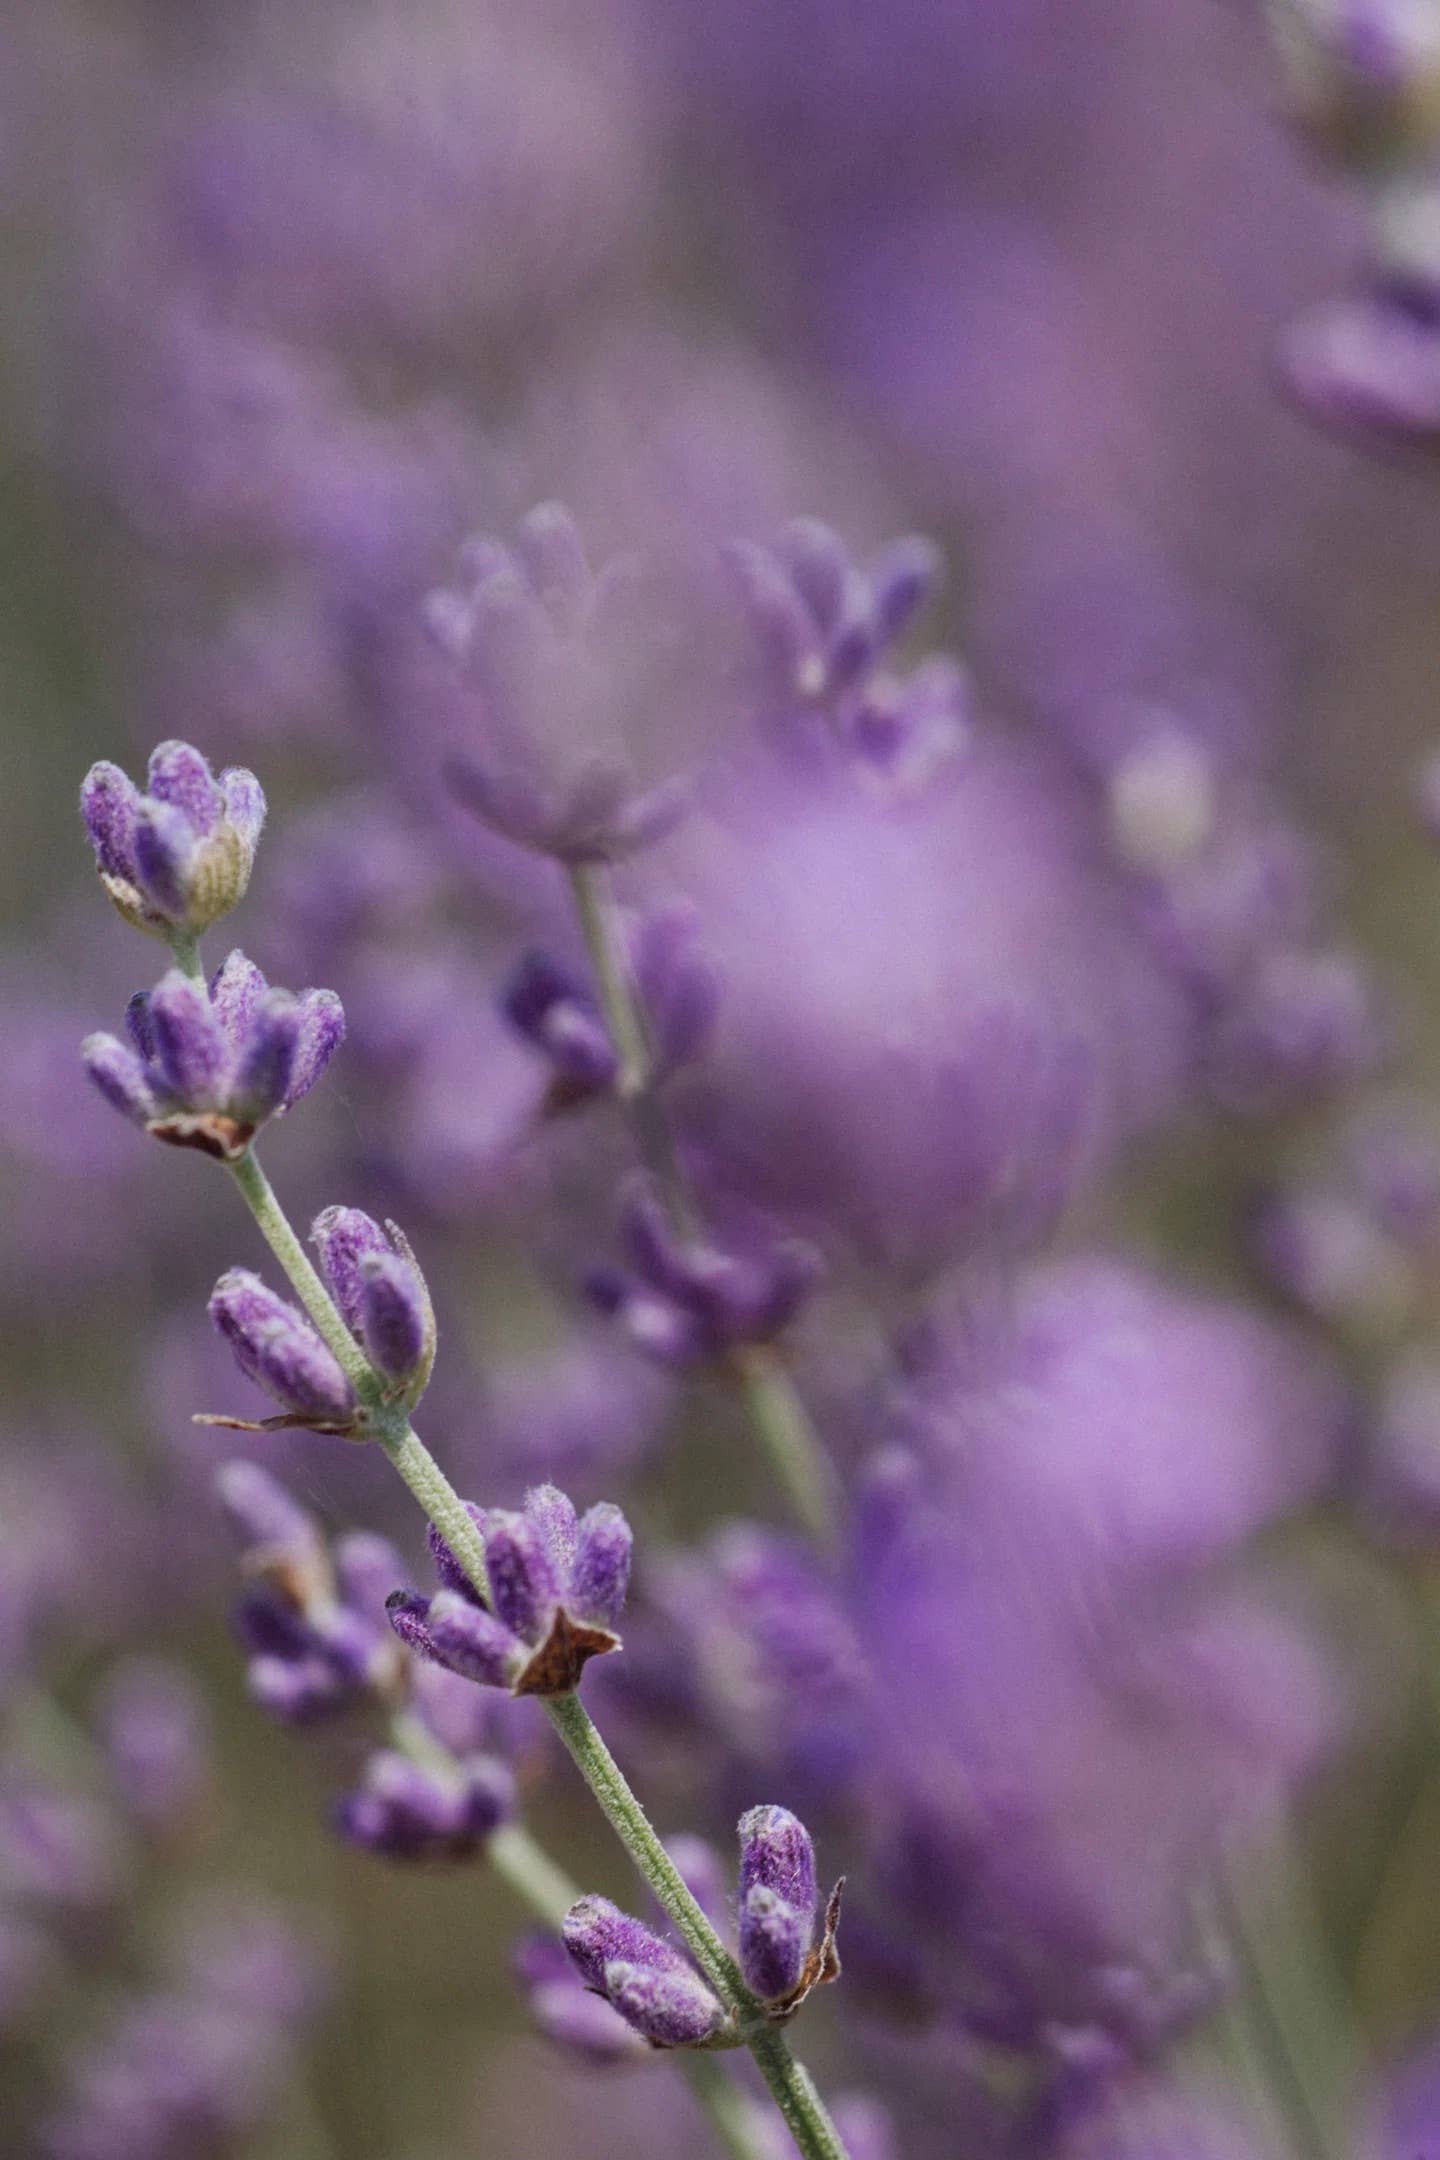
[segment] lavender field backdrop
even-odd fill
[[[0,2154],[25,2160],[1032,2160],[1440,2160],[1440,0],[42,0],[0,21],[0,1210]]]

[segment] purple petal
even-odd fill
[[[389,1251],[366,1255],[360,1263],[361,1289],[360,1337],[370,1361],[381,1374],[397,1384],[412,1380],[422,1371],[433,1350],[429,1304],[415,1268]]]
[[[176,922],[183,921],[189,904],[190,878],[198,845],[195,829],[182,810],[161,801],[142,799],[137,808],[134,838],[135,884],[157,913]]]
[[[476,1602],[476,1593],[467,1573],[461,1566],[444,1537],[432,1523],[427,1526],[427,1542],[442,1586]],[[483,1538],[486,1517],[485,1512],[475,1502],[463,1502],[466,1512]]]
[[[467,1678],[486,1685],[508,1686],[520,1648],[513,1633],[491,1614],[453,1591],[440,1591],[430,1604],[424,1625],[431,1653],[438,1661]]]
[[[633,1540],[629,1525],[618,1507],[602,1502],[588,1510],[579,1525],[567,1601],[572,1617],[614,1630],[623,1611],[630,1569]]]
[[[349,1330],[358,1336],[364,1309],[364,1283],[361,1263],[374,1256],[391,1256],[391,1246],[379,1224],[361,1210],[333,1205],[322,1212],[312,1224],[310,1238],[319,1253],[321,1272]]]
[[[131,1121],[142,1127],[157,1115],[158,1105],[139,1061],[132,1050],[112,1034],[98,1033],[87,1037],[82,1045],[81,1055],[88,1076],[109,1102]]]
[[[246,847],[253,852],[263,828],[267,807],[264,792],[256,776],[245,768],[228,768],[221,775],[220,784],[226,818],[239,834]]]
[[[587,1986],[604,1991],[606,1966],[616,1960],[661,1971],[688,1973],[692,1970],[679,1950],[605,1897],[588,1894],[571,1907],[562,1923],[562,1942]]]
[[[139,795],[133,783],[117,765],[102,761],[92,766],[82,785],[80,798],[81,812],[100,872],[133,884],[136,878],[134,841]]]
[[[317,1084],[345,1037],[345,1017],[341,1002],[334,992],[327,989],[308,989],[301,993],[302,1025],[299,1046],[285,1107],[290,1108]]]
[[[178,1104],[191,1111],[219,1109],[227,1102],[231,1058],[230,1045],[203,986],[172,969],[149,996],[149,1019],[155,1043],[154,1062],[159,1079]]]
[[[303,1017],[298,1001],[287,991],[269,991],[253,1014],[242,1045],[231,1090],[230,1107],[235,1117],[256,1126],[275,1114],[287,1100],[299,1048]]]
[[[741,1907],[739,1925],[739,1959],[747,1985],[764,2000],[775,2000],[793,1992],[800,1980],[813,1934],[813,1914],[807,1909],[804,1913],[764,1885],[757,1882],[748,1892]]]
[[[607,1965],[604,1977],[607,1997],[622,2017],[656,2047],[695,2047],[710,2038],[725,2024],[725,2010],[704,1981],[689,1968],[668,1973],[618,1960]]]
[[[245,1552],[272,1551],[308,1561],[321,1550],[322,1542],[317,1523],[260,1465],[239,1458],[222,1466],[214,1484],[224,1515]]]
[[[495,1510],[487,1512],[485,1531],[486,1560],[494,1612],[513,1634],[530,1644],[539,1644],[547,1636],[562,1587],[540,1527],[525,1515]]]
[[[772,1891],[787,1903],[803,1912],[813,1913],[817,1892],[815,1854],[810,1835],[795,1815],[778,1805],[762,1805],[751,1809],[739,1820],[741,1904],[756,1885]]]
[[[523,1511],[539,1529],[545,1542],[557,1583],[563,1585],[569,1581],[577,1550],[577,1517],[575,1508],[568,1496],[551,1483],[529,1489],[524,1498]]]
[[[180,810],[197,835],[208,835],[220,822],[225,810],[224,797],[203,754],[184,741],[170,740],[156,747],[150,757],[146,790],[153,799]]]
[[[232,1045],[238,1048],[247,1037],[253,1016],[269,987],[263,972],[239,950],[235,948],[211,978],[210,987],[211,1002]]]

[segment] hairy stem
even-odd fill
[[[688,1241],[699,1235],[699,1215],[654,1083],[654,1062],[643,1004],[630,963],[607,872],[602,865],[580,864],[569,868],[570,885],[619,1066],[615,1088],[630,1123],[639,1155],[658,1185],[676,1232]],[[838,1506],[833,1471],[788,1372],[774,1350],[750,1346],[734,1350],[725,1358],[760,1446],[801,1525],[820,1545],[833,1549],[838,1537]]]
[[[792,2056],[780,2027],[768,2021],[735,1962],[684,1883],[634,1793],[576,1695],[546,1701],[551,1722],[633,1862],[726,2006],[736,2015],[739,2028],[805,2160],[848,2160],[845,2149],[808,2073]],[[261,1230],[315,1324],[345,1366],[363,1400],[375,1404],[380,1386],[304,1251],[252,1150],[231,1172]],[[382,1447],[427,1516],[445,1538],[479,1595],[488,1601],[489,1585],[481,1537],[457,1492],[402,1412],[387,1423],[382,1415],[377,1434]],[[748,2147],[742,2160],[755,2160]]]

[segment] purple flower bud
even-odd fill
[[[501,1008],[514,1027],[552,1063],[558,1078],[570,1088],[588,1093],[608,1089],[615,1076],[617,1060],[607,1032],[592,998],[577,980],[542,953],[533,951],[521,960],[501,994]]]
[[[164,935],[177,928],[198,933],[239,902],[248,882],[264,811],[263,796],[253,776],[234,769],[217,784],[204,757],[190,745],[174,741],[160,745],[151,757],[147,792],[141,795],[118,768],[104,763],[93,767],[82,788],[82,812],[105,886],[118,910],[134,925]]]
[[[574,1617],[613,1630],[617,1627],[625,1605],[633,1542],[630,1527],[619,1507],[602,1502],[589,1509],[579,1525],[566,1601]]]
[[[563,616],[577,617],[587,596],[591,575],[578,525],[569,510],[559,503],[546,502],[529,511],[517,529],[517,549],[532,583],[544,606]]]
[[[158,1102],[139,1061],[131,1050],[114,1036],[106,1033],[96,1033],[86,1038],[82,1046],[82,1059],[88,1076],[108,1101],[135,1124],[143,1127],[158,1114]]]
[[[172,969],[148,997],[148,1020],[155,1044],[155,1070],[174,1103],[190,1111],[217,1110],[227,1099],[231,1052],[229,1044],[204,987]]]
[[[228,1522],[247,1557],[276,1557],[308,1567],[322,1550],[321,1534],[313,1518],[293,1500],[280,1483],[259,1465],[241,1458],[226,1463],[216,1476],[216,1490]]]
[[[739,1820],[741,1904],[755,1885],[771,1890],[794,1908],[813,1914],[818,1893],[813,1844],[807,1830],[791,1812],[777,1805],[763,1805],[752,1808]]]
[[[915,615],[932,594],[942,570],[940,551],[924,537],[912,536],[892,542],[875,560],[869,569],[876,622],[882,646],[888,647],[901,637]]]
[[[311,988],[300,994],[302,1022],[298,1047],[285,1104],[288,1109],[310,1092],[319,1081],[345,1037],[345,1018],[342,1003],[332,990]]]
[[[191,1816],[209,1784],[209,1721],[203,1697],[183,1669],[159,1660],[134,1658],[112,1667],[96,1710],[96,1725],[121,1797],[128,1810],[151,1830],[166,1831]]]
[[[252,1017],[269,989],[263,972],[237,948],[232,951],[210,980],[211,1001],[232,1044],[238,1049],[248,1035]]]
[[[493,1509],[487,1512],[485,1532],[486,1560],[494,1612],[511,1632],[526,1642],[539,1643],[546,1637],[560,1594],[561,1580],[540,1524],[527,1514]]]
[[[797,590],[804,601],[817,628],[827,634],[834,630],[842,607],[850,565],[848,552],[839,534],[818,518],[803,516],[791,520],[780,533],[778,548]]]
[[[309,1235],[319,1254],[321,1272],[349,1330],[359,1337],[364,1307],[364,1283],[360,1266],[365,1259],[391,1253],[390,1244],[379,1224],[359,1209],[331,1206],[316,1217]]]
[[[590,2063],[601,2065],[629,2062],[648,2055],[647,2043],[604,1998],[583,1988],[572,1972],[558,1978],[546,1977],[531,1983],[528,1993],[529,2006],[538,2030],[547,2038]]]
[[[287,1412],[326,1425],[349,1425],[356,1408],[353,1388],[331,1352],[298,1309],[278,1297],[248,1270],[232,1270],[218,1281],[208,1306],[213,1322],[230,1343],[242,1371],[273,1396]]]
[[[704,1981],[687,1967],[677,1971],[662,1971],[616,1959],[606,1966],[604,1976],[606,1997],[623,2018],[656,2048],[701,2046],[715,2037],[728,2022],[722,2005]]]
[[[586,1985],[602,1993],[606,1992],[605,1969],[613,1962],[670,1973],[690,1974],[691,1969],[681,1951],[604,1897],[592,1894],[578,1900],[566,1915],[561,1931],[563,1943]]]
[[[398,1552],[387,1538],[369,1530],[347,1533],[335,1541],[333,1557],[336,1580],[344,1604],[377,1628],[386,1625],[387,1600],[406,1573]]]
[[[360,1790],[342,1802],[337,1816],[342,1833],[352,1842],[391,1858],[467,1858],[509,1813],[513,1803],[513,1778],[503,1765],[482,1759],[460,1766],[449,1777],[421,1766],[398,1751],[382,1750],[369,1758]]]
[[[202,836],[210,834],[225,813],[225,800],[202,753],[182,741],[172,739],[156,747],[150,755],[147,778],[147,793],[154,799],[180,810],[195,833]]]
[[[81,812],[101,874],[133,884],[135,875],[134,840],[139,794],[127,775],[116,765],[103,761],[92,766],[81,788]]]
[[[755,1883],[744,1896],[739,1915],[739,1959],[746,1983],[763,2000],[774,2001],[792,1994],[801,1981],[813,1934],[813,1913],[807,1909],[802,1911],[761,1883]]]
[[[393,1253],[368,1254],[362,1262],[360,1337],[371,1363],[387,1380],[404,1386],[427,1374],[434,1355],[433,1323],[428,1299],[413,1266]]]
[[[677,1364],[720,1355],[737,1345],[769,1342],[792,1320],[819,1276],[819,1256],[798,1241],[773,1242],[749,1229],[745,1242],[726,1248],[714,1242],[684,1241],[673,1228],[657,1191],[644,1179],[632,1186],[622,1214],[621,1235],[638,1282],[618,1270],[594,1269],[586,1280],[586,1291],[597,1308],[616,1316],[638,1347],[662,1363]]]
[[[450,1669],[483,1684],[508,1687],[523,1656],[513,1632],[492,1614],[452,1591],[441,1591],[430,1603],[423,1619],[424,1637],[429,1653]],[[391,1623],[405,1640],[402,1623],[414,1617],[413,1608],[392,1599],[390,1607]]]
[[[228,1092],[227,1108],[237,1120],[256,1127],[288,1105],[303,1021],[300,1004],[288,991],[271,990],[257,1003],[239,1049],[234,1076]]]
[[[252,1698],[260,1708],[283,1723],[301,1725],[313,1723],[343,1706],[348,1693],[341,1678],[325,1660],[317,1656],[288,1659],[267,1655],[253,1658],[247,1669],[247,1684]]]

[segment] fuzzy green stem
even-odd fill
[[[545,1924],[558,1930],[569,1910],[582,1893],[521,1824],[505,1824],[493,1832],[486,1845],[486,1856],[491,1866],[522,1903]]]
[[[176,928],[170,931],[168,939],[176,967],[191,980],[203,983],[205,978],[200,955],[199,940],[195,933]]]
[[[611,1038],[619,1063],[615,1089],[632,1127],[638,1152],[658,1185],[675,1231],[689,1242],[699,1237],[698,1213],[654,1084],[654,1063],[642,1000],[633,975],[606,869],[598,864],[571,865],[569,880]],[[802,1527],[822,1546],[833,1549],[838,1540],[838,1501],[832,1469],[788,1372],[773,1349],[751,1346],[734,1349],[723,1362],[736,1384],[759,1445]]]
[[[746,1987],[739,1968],[684,1883],[634,1793],[577,1696],[567,1695],[545,1702],[550,1719],[615,1832],[723,2002],[730,2009],[805,2160],[848,2160],[843,2144],[807,2072],[792,2057],[780,2028],[766,2019],[761,2004]],[[363,1401],[375,1405],[380,1385],[304,1251],[252,1150],[231,1171],[258,1225],[322,1336],[340,1359]],[[489,1585],[481,1537],[458,1494],[403,1413],[380,1414],[375,1437],[426,1515],[444,1537],[478,1593],[489,1602]]]
[[[236,1162],[227,1166],[264,1238],[287,1275],[310,1318],[364,1402],[374,1402],[380,1390],[364,1353],[350,1332],[284,1212],[252,1148]]]

